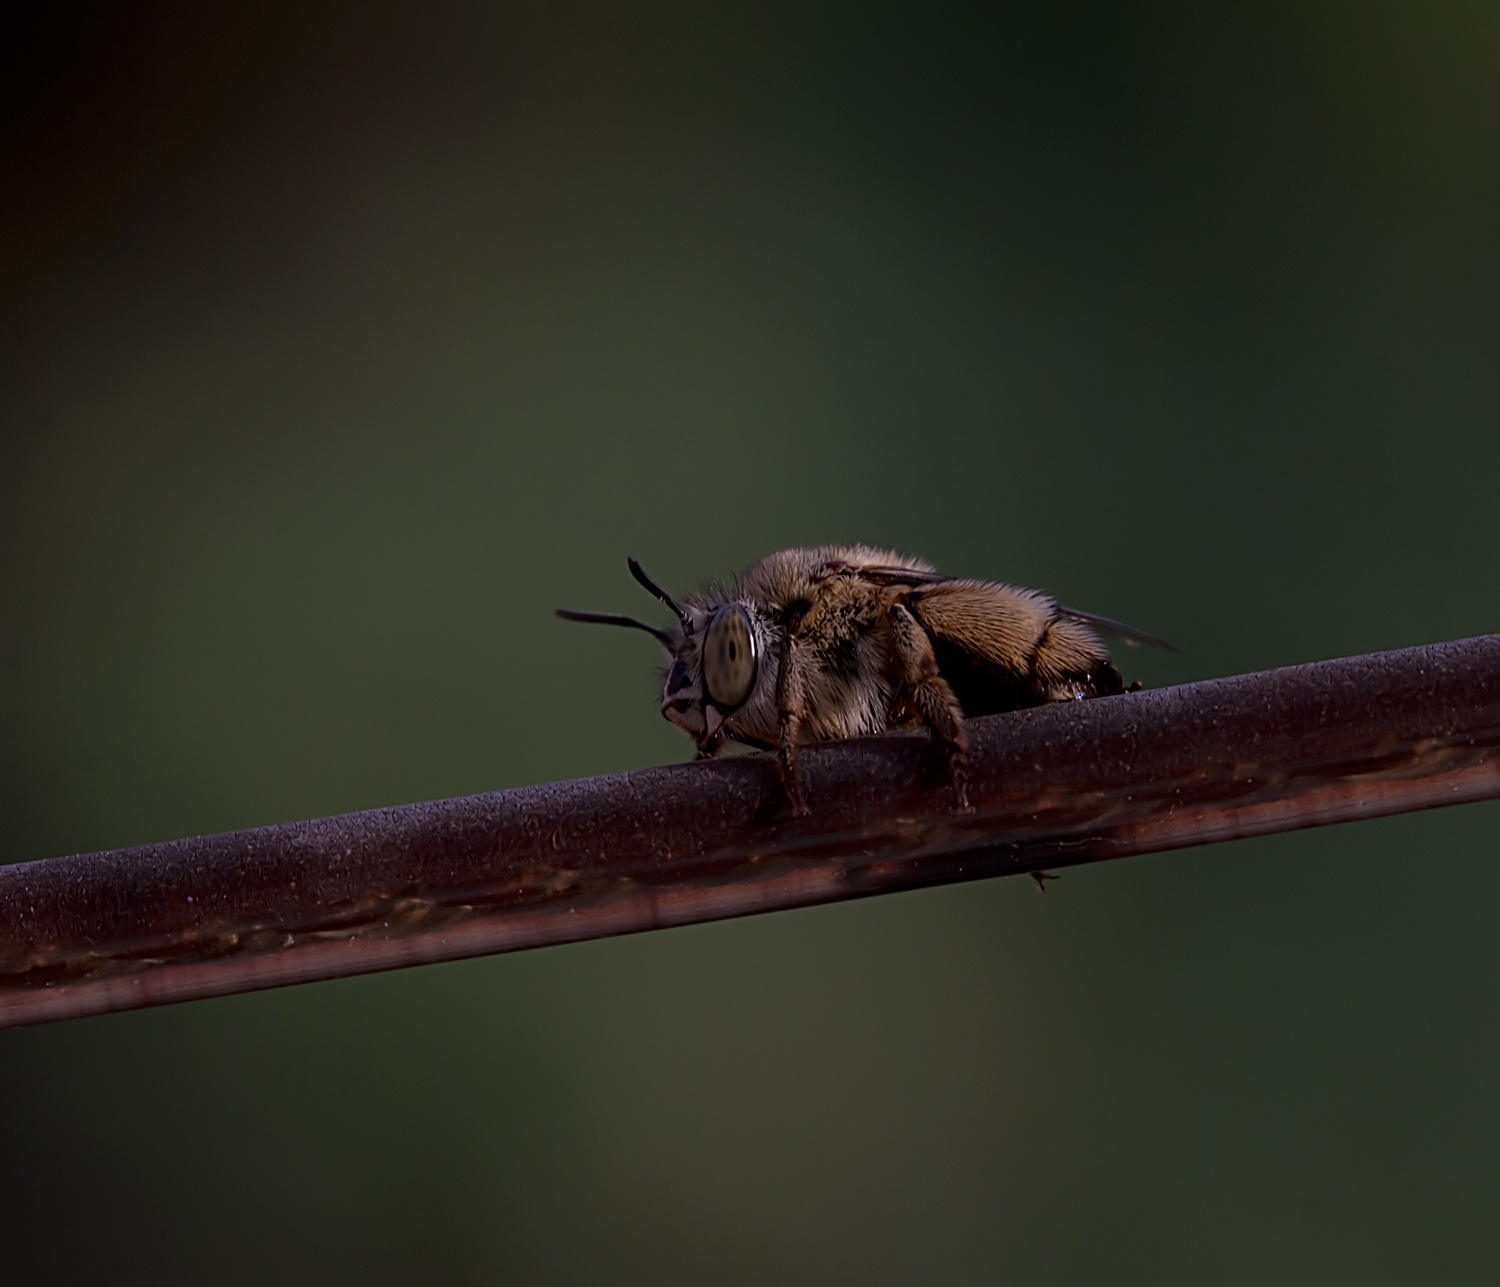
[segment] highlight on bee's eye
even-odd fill
[[[723,710],[731,709],[745,702],[753,688],[757,667],[754,638],[748,615],[742,605],[731,603],[720,608],[711,621],[704,639],[702,659],[703,677],[708,697]]]

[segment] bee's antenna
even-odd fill
[[[662,602],[677,616],[687,634],[692,634],[692,621],[690,616],[659,586],[646,574],[636,559],[630,556],[627,561],[631,574],[641,585]]]
[[[596,613],[557,609],[555,615],[564,620],[625,626],[639,629],[654,635],[669,651],[674,645],[674,640],[665,632],[633,618],[617,614]]]

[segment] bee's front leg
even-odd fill
[[[791,804],[794,816],[807,816],[810,811],[803,796],[797,766],[797,744],[805,708],[807,684],[805,651],[789,630],[784,639],[777,682],[778,727],[777,762],[781,782]]]
[[[889,609],[889,619],[892,663],[917,712],[932,731],[934,738],[946,747],[953,782],[962,812],[972,811],[967,796],[967,733],[962,707],[949,684],[941,676],[930,637],[904,605],[896,603]]]

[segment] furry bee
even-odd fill
[[[665,631],[628,616],[556,610],[563,619],[634,627],[656,636],[668,654],[663,676],[662,715],[694,740],[700,757],[716,756],[730,741],[776,752],[780,778],[796,813],[807,813],[797,774],[797,747],[808,742],[856,737],[921,723],[945,749],[962,799],[967,717],[1128,691],[1095,629],[1168,649],[1163,641],[1117,622],[1060,606],[1046,594],[1010,585],[942,576],[926,561],[859,544],[785,549],[759,561],[729,585],[675,601],[631,558],[627,563],[634,578],[676,615],[677,625]]]

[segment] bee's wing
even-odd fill
[[[1164,640],[1115,620],[1059,605],[1059,611],[1071,618],[1119,638],[1130,646],[1146,645],[1177,653],[1178,649]]]
[[[1016,613],[1018,603],[1034,604],[1038,598],[1034,593],[1001,584],[952,578],[938,573],[885,565],[863,565],[852,569],[861,578],[882,587],[906,585],[920,587],[945,586],[949,591],[928,609],[929,627],[943,634],[943,620],[951,614],[945,608],[959,608],[959,617],[968,618],[962,634],[966,640],[976,637],[970,612],[982,616],[988,611],[998,610],[1002,617]],[[1179,651],[1165,640],[1110,618],[1059,605],[1057,610],[1067,617],[1118,638],[1131,646],[1147,645],[1175,653]],[[987,632],[981,629],[976,636],[982,638]]]
[[[949,582],[952,578],[937,573],[895,566],[875,565],[856,565],[848,569],[860,578],[876,585],[887,587],[901,585],[923,586]]]

